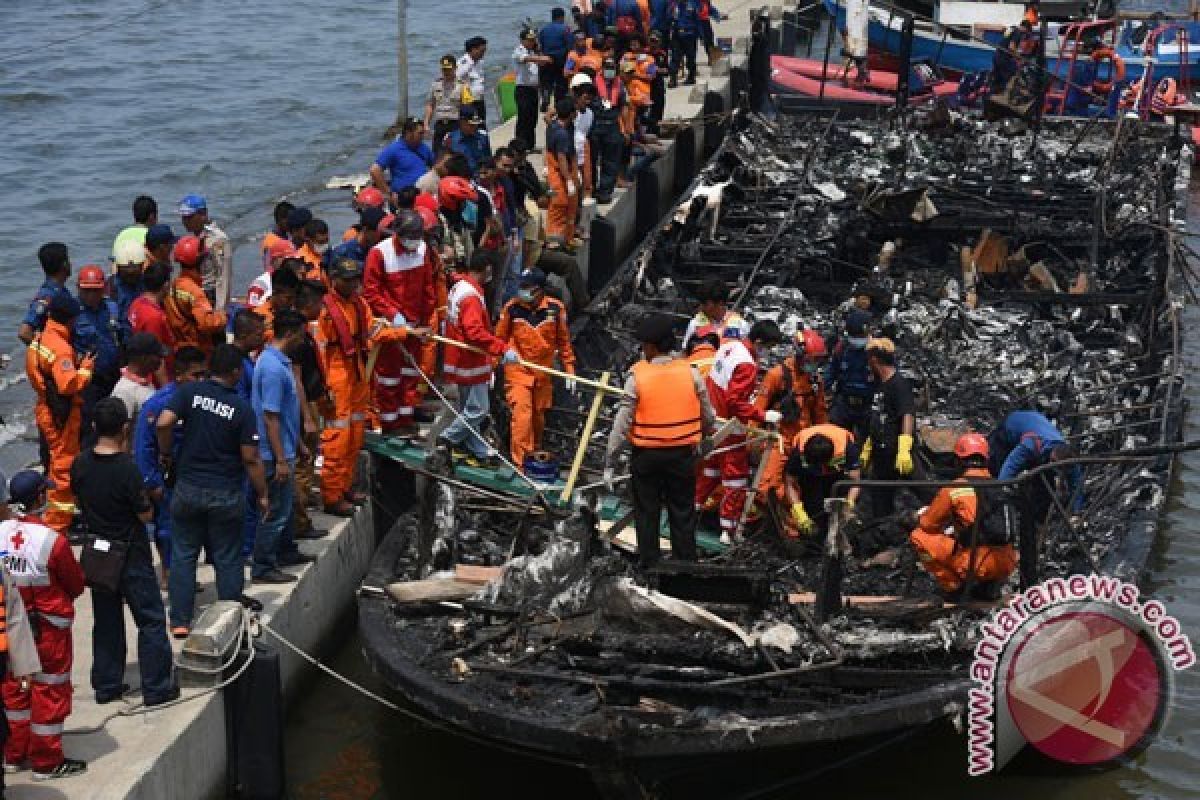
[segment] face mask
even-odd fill
[[[531,290],[522,289],[518,291],[518,299],[523,303],[532,303],[535,298],[535,292]]]
[[[865,348],[868,340],[866,337],[848,337],[847,341],[852,347],[859,348]]]
[[[613,79],[615,76],[615,70],[603,70],[603,74],[606,79]]]
[[[405,239],[401,241],[403,246],[406,250],[413,251],[418,249],[422,243],[422,239]]]

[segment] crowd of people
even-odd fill
[[[828,340],[814,329],[802,329],[787,341],[773,321],[749,323],[728,305],[726,284],[716,278],[698,289],[699,306],[679,348],[672,317],[649,315],[637,330],[643,357],[629,373],[606,451],[605,482],[613,489],[622,453],[630,447],[629,476],[639,557],[645,567],[660,561],[660,518],[666,512],[673,556],[687,560],[696,559],[696,531],[701,517],[715,516],[723,542],[732,543],[761,515],[771,513],[778,528],[800,553],[820,553],[834,512],[827,506],[839,481],[866,479],[888,482],[914,477],[920,471],[914,454],[916,405],[911,384],[898,370],[896,348],[869,310],[870,297],[857,298],[844,312],[842,332]],[[895,484],[840,491],[844,529],[867,568],[891,566],[907,554],[920,563],[947,596],[995,592],[1016,568],[1015,525],[1009,501],[992,489],[974,489],[972,481],[1015,478],[1024,472],[1072,456],[1071,448],[1053,423],[1038,411],[1013,411],[989,437],[967,431],[953,447],[961,475],[919,511],[897,510]],[[1083,506],[1079,468],[1066,472],[1065,489],[1072,512]],[[1054,499],[1038,484],[1029,498],[1033,518],[1042,519]],[[763,357],[781,347],[789,353],[782,361],[764,370]],[[864,519],[857,504],[864,491],[870,499]]]

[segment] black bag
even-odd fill
[[[118,540],[89,535],[82,549],[80,562],[88,587],[116,593],[119,588],[121,578],[128,554],[130,544],[128,540]]]
[[[1002,546],[1012,543],[1016,519],[1009,499],[1002,489],[982,489],[976,488],[976,514],[975,527],[977,531],[977,541],[979,545]],[[967,530],[960,535],[959,541],[962,546],[969,547],[971,543],[971,531]]]

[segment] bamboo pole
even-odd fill
[[[610,372],[606,371],[601,374],[599,385],[600,390],[594,396],[592,405],[581,435],[570,473],[560,496],[560,503],[567,503],[570,499],[585,457],[586,451],[604,396],[604,391],[611,376]]]

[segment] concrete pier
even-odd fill
[[[34,783],[28,770],[7,776],[8,797],[22,800],[194,800],[224,796],[227,760],[224,705],[220,693],[185,688],[187,702],[159,711],[129,716],[113,716],[132,709],[140,700],[140,694],[103,706],[95,704],[90,686],[92,614],[89,591],[76,604],[73,678],[75,706],[67,724],[64,746],[67,756],[88,761],[88,773],[77,777]],[[246,593],[264,603],[261,619],[308,653],[317,653],[355,601],[356,592],[374,550],[376,538],[369,504],[348,520],[314,514],[316,526],[332,529],[327,538],[299,543],[302,550],[319,557],[313,564],[288,570],[299,575],[297,583],[281,586],[247,586]],[[305,665],[300,658],[265,635],[262,640],[279,652],[285,696],[294,692]],[[136,630],[127,613],[128,658],[125,681],[136,688],[140,684],[136,664]],[[211,567],[201,567],[198,577],[202,590],[197,596],[197,609],[216,600]],[[177,654],[180,642],[171,642]]]

